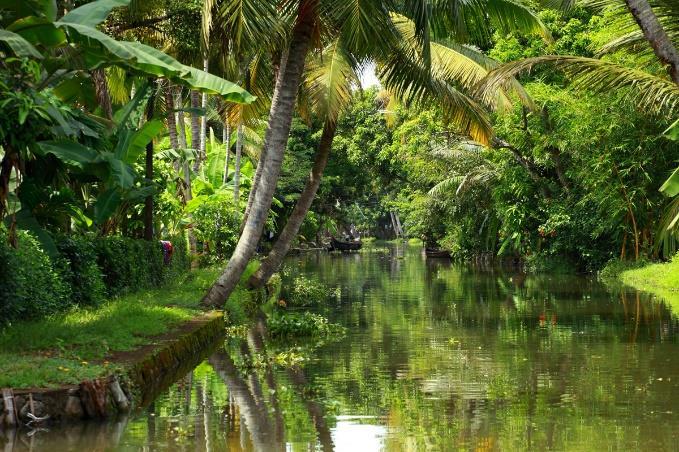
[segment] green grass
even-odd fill
[[[638,289],[652,293],[664,299],[671,307],[676,314],[679,314],[679,255],[674,257],[672,261],[664,263],[649,264],[639,268],[622,271],[619,277],[622,282]]]
[[[150,338],[168,331],[198,314],[200,299],[218,275],[219,271],[214,269],[202,269],[188,273],[184,278],[164,288],[147,290],[112,300],[97,308],[74,309],[66,313],[35,321],[14,323],[0,332],[0,387],[24,388],[29,387],[52,387],[62,384],[75,383],[104,374],[117,364],[105,362],[105,358],[113,352],[130,350],[150,342]]]

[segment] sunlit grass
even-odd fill
[[[193,271],[169,286],[159,289],[146,290],[110,301],[96,308],[78,309],[37,321],[14,323],[0,333],[0,387],[42,387],[65,383],[73,383],[105,373],[107,367],[103,361],[106,356],[113,352],[130,350],[150,342],[150,338],[169,331],[174,327],[198,315],[200,299],[216,278],[219,272],[213,268]]]
[[[671,262],[666,263],[650,264],[637,269],[628,270],[621,273],[620,278],[623,282],[638,289],[650,292],[664,299],[671,307],[674,313],[679,315],[679,257],[675,257]]]

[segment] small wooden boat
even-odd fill
[[[425,248],[425,256],[428,258],[451,258],[451,255],[449,251],[444,249],[434,248]]]
[[[362,243],[360,240],[356,241],[342,241],[332,238],[329,246],[328,247],[328,251],[356,251],[362,249]]]

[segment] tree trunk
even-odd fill
[[[247,383],[242,377],[231,357],[225,351],[219,351],[210,356],[208,361],[220,378],[225,382],[230,394],[234,399],[239,408],[242,418],[241,430],[248,429],[254,447],[256,451],[281,450],[281,444],[276,444],[274,431],[269,414],[265,406],[258,404],[256,399]]]
[[[235,288],[245,268],[254,254],[264,228],[276,187],[290,130],[292,118],[306,58],[311,42],[311,37],[315,20],[315,14],[309,10],[305,1],[299,8],[298,18],[293,30],[287,60],[276,83],[269,116],[268,127],[265,138],[266,160],[259,163],[262,167],[260,179],[248,218],[235,250],[224,271],[205,296],[202,302],[205,306],[221,307]]]
[[[191,148],[195,151],[194,171],[198,171],[201,165],[200,146],[200,119],[199,115],[195,110],[199,109],[201,100],[200,97],[200,92],[192,90],[190,93],[191,107],[193,111],[191,111]]]
[[[177,114],[172,110],[175,110],[173,97],[172,86],[171,82],[167,79],[167,84],[164,92],[164,96],[167,112],[167,123],[169,136],[171,147],[175,150],[179,150],[179,142],[177,132]]]
[[[223,184],[226,184],[227,179],[228,175],[229,162],[230,152],[230,146],[231,132],[230,125],[225,120],[223,127],[223,142],[225,149],[225,160],[223,176]]]
[[[175,104],[174,102],[176,113],[176,123],[178,127],[178,142],[179,148],[184,149],[188,148],[187,143],[185,119],[183,108],[182,87],[177,85],[175,93]]]
[[[178,143],[183,153],[187,146],[185,118],[183,108],[182,91],[182,87],[177,87],[175,94],[175,108],[178,112],[179,121],[178,122],[179,128]],[[192,198],[191,173],[189,162],[184,159],[183,166],[184,187],[183,190],[184,205],[189,202]],[[191,255],[196,255],[197,251],[197,246],[195,236],[192,230],[192,225],[189,225],[187,229],[190,252]]]
[[[237,131],[236,153],[235,157],[234,180],[234,204],[238,206],[240,195],[239,188],[240,190],[240,181],[241,161],[243,141],[243,125],[239,124]]]
[[[178,86],[175,95],[175,110],[177,110],[178,123],[177,121],[178,129],[178,145],[182,152],[188,147],[186,133],[185,115],[183,109],[182,88]],[[185,204],[192,199],[191,180],[191,172],[188,162],[184,161],[182,170],[184,179],[183,180],[184,184],[183,195]]]
[[[283,260],[287,254],[293,241],[296,237],[303,222],[312,204],[320,184],[323,173],[328,161],[336,129],[336,124],[326,121],[313,166],[306,184],[281,233],[269,254],[262,262],[258,270],[249,280],[249,285],[253,287],[262,287],[279,268]]]
[[[17,154],[8,149],[4,149],[5,153],[0,164],[0,222],[4,221],[4,216],[8,206],[7,203],[10,190],[11,173],[15,166],[17,166],[18,161]]]
[[[205,113],[201,118],[200,125],[199,156],[201,163],[206,161],[206,151],[207,129],[207,113],[206,115],[208,101],[208,97],[207,93],[202,93],[201,103],[201,107]],[[203,69],[206,73],[208,70],[208,61],[206,57],[203,61]]]
[[[667,65],[669,74],[672,80],[679,86],[679,53],[659,21],[652,8],[647,0],[625,0],[627,7],[642,31],[646,39],[651,46],[655,54],[662,64]]]
[[[144,216],[144,239],[148,241],[152,241],[154,237],[153,224],[153,194],[149,194],[145,199]],[[145,174],[146,184],[153,185],[154,170],[153,166],[154,150],[153,139],[146,145],[145,166]],[[157,85],[152,92],[147,104],[146,113],[147,120],[150,121],[154,115],[154,107]]]
[[[112,105],[106,77],[104,69],[100,68],[91,71],[90,73],[93,83],[97,100],[103,111],[106,118],[112,120],[113,118]]]
[[[262,171],[264,167],[267,155],[267,149],[265,146],[261,152],[259,160],[256,167],[251,189],[249,194],[248,201],[242,220],[240,231],[242,233],[248,218],[254,201],[261,176]],[[279,64],[274,66],[278,67],[276,73],[276,85],[280,84],[280,78],[284,72],[280,69],[285,67],[288,56],[288,50],[286,49],[283,53]]]

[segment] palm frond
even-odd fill
[[[488,17],[490,22],[494,28],[506,33],[517,31],[525,33],[533,33],[541,35],[546,40],[552,40],[551,34],[547,28],[530,8],[519,2],[511,0],[487,0],[484,9]]]
[[[428,195],[432,197],[439,197],[445,194],[450,193],[457,190],[462,182],[463,183],[466,177],[465,175],[455,175],[445,179],[437,184],[429,190]]]
[[[106,72],[109,94],[112,101],[117,104],[126,104],[130,99],[130,90],[127,83],[128,79],[125,69],[116,66],[107,68]]]
[[[468,134],[481,143],[489,143],[492,136],[492,128],[487,114],[481,105],[458,88],[467,84],[472,85],[471,80],[480,80],[486,71],[483,67],[464,55],[458,53],[438,45],[432,55],[431,65],[426,65],[416,41],[414,29],[411,21],[403,16],[392,14],[395,27],[403,33],[400,46],[395,48],[379,62],[378,75],[383,85],[406,104],[434,102],[440,105],[448,121],[456,124],[462,132]]]
[[[225,0],[220,6],[218,17],[220,26],[224,29],[233,43],[234,49],[238,52],[247,44],[253,47],[261,46],[262,42],[275,42],[278,38],[277,33],[281,30],[278,23],[277,0]]]
[[[206,53],[210,46],[210,32],[213,25],[213,11],[215,8],[217,0],[203,0],[201,15],[201,43],[203,51]]]
[[[630,89],[630,99],[640,107],[649,111],[661,113],[666,112],[674,112],[679,106],[679,87],[668,79],[656,76],[642,70],[630,68],[602,60],[582,57],[550,55],[540,57],[530,58],[507,64],[491,72],[478,88],[477,95],[482,98],[492,95],[510,80],[522,73],[530,71],[534,67],[540,65],[549,65],[560,70],[571,79],[574,88],[598,92],[607,92],[620,89]]]
[[[352,86],[357,86],[360,82],[357,74],[358,64],[354,58],[343,45],[342,41],[338,39],[326,47],[322,58],[311,63],[306,76],[306,83],[310,103],[318,115],[334,123],[345,106],[350,103],[352,96]]]
[[[616,37],[598,49],[597,54],[601,55],[611,53],[621,49],[633,49],[645,56],[654,56],[653,51],[643,33],[625,6],[623,2],[616,2],[612,5],[610,0],[598,7],[606,7],[608,11],[607,20],[612,22],[611,28],[617,31]],[[675,44],[679,44],[679,3],[675,0],[651,0],[649,2],[660,24],[669,37]]]
[[[386,7],[386,2],[371,0],[345,0],[340,2],[332,1],[323,3],[323,11],[331,20],[332,26],[338,29],[344,45],[354,54],[360,57],[373,54],[379,49],[386,49],[389,43],[395,41],[396,37],[389,20],[389,11]]]

